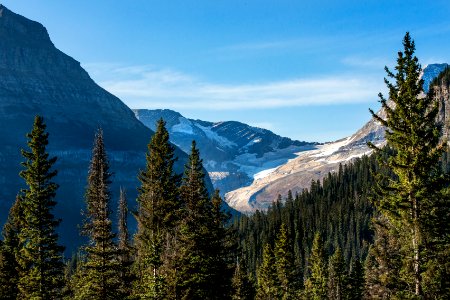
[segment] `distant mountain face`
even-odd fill
[[[80,211],[84,206],[84,192],[95,130],[101,127],[104,133],[106,147],[110,161],[110,166],[113,173],[111,190],[114,200],[118,199],[119,185],[127,189],[130,205],[134,207],[136,193],[138,170],[145,168],[145,152],[153,132],[136,119],[133,112],[119,99],[98,86],[80,66],[80,63],[60,51],[53,45],[45,28],[40,24],[12,12],[4,6],[0,6],[0,103],[0,183],[0,226],[5,222],[8,211],[19,190],[25,186],[18,174],[21,169],[20,163],[23,159],[20,154],[20,148],[26,148],[25,134],[31,131],[35,114],[42,115],[48,127],[50,154],[59,157],[55,167],[59,171],[56,180],[59,185],[55,215],[64,219],[60,226],[61,238],[70,251],[77,245],[79,237],[77,226],[81,221]],[[176,155],[181,158],[176,166],[177,172],[181,173],[187,155],[177,148]]]
[[[440,64],[430,64],[426,66],[422,72],[422,78],[424,81],[423,87],[425,92],[428,92],[430,84],[433,80],[435,78],[443,71],[448,67],[448,63],[442,63]]]
[[[302,152],[293,159],[275,169],[269,170],[262,176],[254,180],[250,185],[228,192],[225,196],[227,203],[232,207],[242,212],[252,213],[256,210],[266,210],[276,199],[279,194],[286,196],[289,189],[294,193],[310,187],[311,180],[320,180],[329,173],[337,171],[340,164],[345,164],[358,157],[369,154],[373,151],[366,146],[369,141],[378,146],[385,145],[385,129],[373,119],[368,122],[353,135],[331,143],[320,145],[314,150]],[[450,125],[450,97],[449,88],[441,85],[436,91],[436,98],[440,105],[439,119],[444,125],[443,137],[448,139],[450,135],[449,131]],[[422,76],[427,86],[446,68],[448,64],[431,64],[424,69]],[[378,114],[384,118],[385,114],[381,110]]]
[[[302,142],[279,136],[268,130],[254,127],[239,122],[229,121],[216,123],[185,118],[180,113],[170,110],[150,110],[138,109],[133,111],[137,118],[154,131],[157,120],[163,118],[167,124],[171,141],[185,151],[190,151],[192,140],[196,140],[205,166],[215,187],[220,189],[224,193],[249,184],[256,178],[261,175],[269,169],[276,167],[295,157],[296,153],[315,148],[315,143]]]

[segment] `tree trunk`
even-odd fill
[[[422,286],[420,270],[420,251],[419,247],[420,239],[420,232],[418,216],[419,215],[417,201],[416,197],[410,194],[410,198],[412,203],[412,208],[413,224],[412,233],[413,235],[412,237],[413,255],[414,253],[413,260],[414,279],[415,283],[415,293],[418,297],[422,295]]]

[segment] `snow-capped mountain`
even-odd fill
[[[315,143],[302,142],[279,136],[268,130],[250,126],[239,122],[229,121],[216,123],[185,118],[179,113],[168,109],[160,110],[150,110],[138,109],[133,111],[137,118],[154,131],[157,120],[163,117],[170,135],[170,140],[184,151],[189,152],[192,140],[196,141],[206,168],[215,187],[225,193],[249,184],[256,178],[263,176],[269,170],[277,167],[296,157],[296,153],[315,148]]]
[[[264,176],[259,176],[249,185],[225,194],[225,199],[230,206],[242,212],[253,212],[257,210],[266,210],[279,195],[286,195],[287,191],[298,192],[310,187],[311,181],[321,179],[330,172],[338,171],[339,164],[344,164],[358,157],[369,154],[373,151],[366,145],[369,141],[376,145],[380,146],[385,143],[384,128],[373,119],[372,119],[354,134],[350,136],[331,143],[320,145],[315,149],[303,152],[279,167],[264,172]],[[437,99],[441,105],[439,120],[446,124],[450,124],[450,119],[448,109],[450,100],[448,87],[441,87],[436,90]],[[424,69],[422,76],[427,86],[446,68],[448,64],[431,64]],[[445,125],[443,135],[448,138],[449,134],[449,126]],[[380,110],[379,115],[384,116],[384,112]]]

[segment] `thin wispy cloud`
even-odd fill
[[[319,78],[296,78],[289,80],[250,84],[221,84],[209,82],[177,71],[166,69],[157,69],[147,66],[125,66],[102,64],[90,64],[85,66],[102,87],[119,97],[132,108],[159,108],[182,109],[221,110],[265,109],[272,108],[295,107],[313,105],[329,105],[355,103],[372,102],[382,85],[372,80],[368,80],[367,77],[334,76]]]

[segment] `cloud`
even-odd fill
[[[336,76],[317,78],[296,78],[289,80],[250,84],[221,84],[209,82],[180,72],[168,69],[156,69],[150,66],[123,66],[111,64],[89,64],[85,66],[102,87],[120,98],[132,108],[157,108],[215,110],[243,110],[264,109],[313,105],[327,105],[372,102],[381,88],[382,82],[375,84],[376,80],[370,80],[366,77]]]

